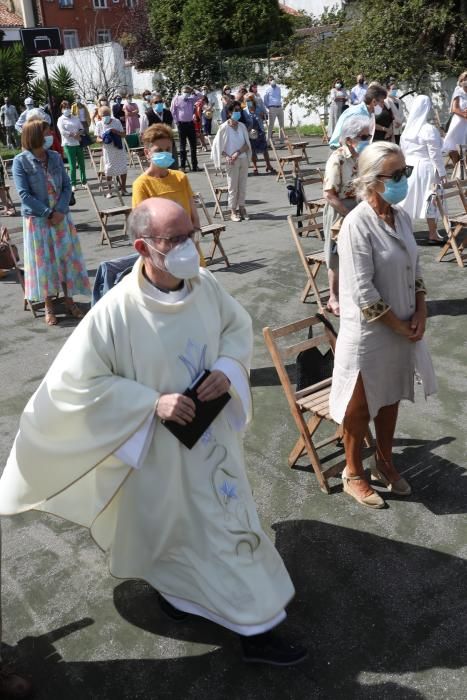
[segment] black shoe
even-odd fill
[[[308,650],[302,646],[291,644],[281,637],[281,635],[272,631],[261,634],[250,636],[241,636],[241,642],[243,653],[243,660],[248,663],[263,663],[275,666],[289,666],[298,664],[305,660],[308,656]]]
[[[192,168],[192,172],[202,172],[202,169],[197,166]]]
[[[163,613],[173,621],[180,622],[184,620],[189,617],[189,613],[187,613],[178,609],[172,605],[159,593],[157,593],[159,606]]]
[[[446,239],[442,238],[438,239],[428,239],[427,241],[427,245],[432,246],[443,246],[446,244],[447,240],[447,237]]]

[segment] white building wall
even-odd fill
[[[331,8],[336,6],[340,8],[344,4],[342,0],[284,0],[286,1],[280,0],[280,4],[284,4],[297,10],[301,10],[317,17],[321,15],[326,9],[330,10]]]

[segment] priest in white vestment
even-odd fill
[[[0,514],[9,515],[34,508],[58,515],[89,528],[98,546],[109,552],[110,572],[118,578],[143,578],[159,592],[162,610],[175,618],[190,613],[202,616],[241,634],[244,660],[285,666],[305,659],[306,649],[286,643],[274,629],[285,617],[285,607],[294,595],[293,584],[277,551],[261,527],[245,471],[241,433],[250,417],[249,367],[252,349],[251,317],[199,263],[191,222],[182,207],[171,201],[156,197],[143,202],[130,215],[129,229],[140,257],[132,272],[99,301],[71,335],[22,414],[19,431],[0,482]],[[197,398],[205,402],[229,392],[232,397],[190,451],[160,421],[171,420],[183,426],[194,420],[195,403],[182,393],[206,370],[211,372],[199,388]]]

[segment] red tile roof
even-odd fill
[[[287,5],[281,3],[280,5],[280,9],[287,14],[298,16],[300,16],[301,13],[295,9]]]
[[[0,27],[23,27],[23,19],[17,14],[8,10],[7,6],[0,2]]]

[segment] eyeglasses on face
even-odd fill
[[[159,236],[141,236],[141,238],[153,241],[158,244],[160,244],[164,242],[174,247],[183,243],[192,238],[195,233],[195,230],[187,234],[182,234],[169,237]]]
[[[408,165],[401,169],[396,171],[390,175],[383,175],[381,174],[377,176],[380,178],[391,179],[395,182],[399,182],[403,176],[410,177],[413,170],[413,166]]]

